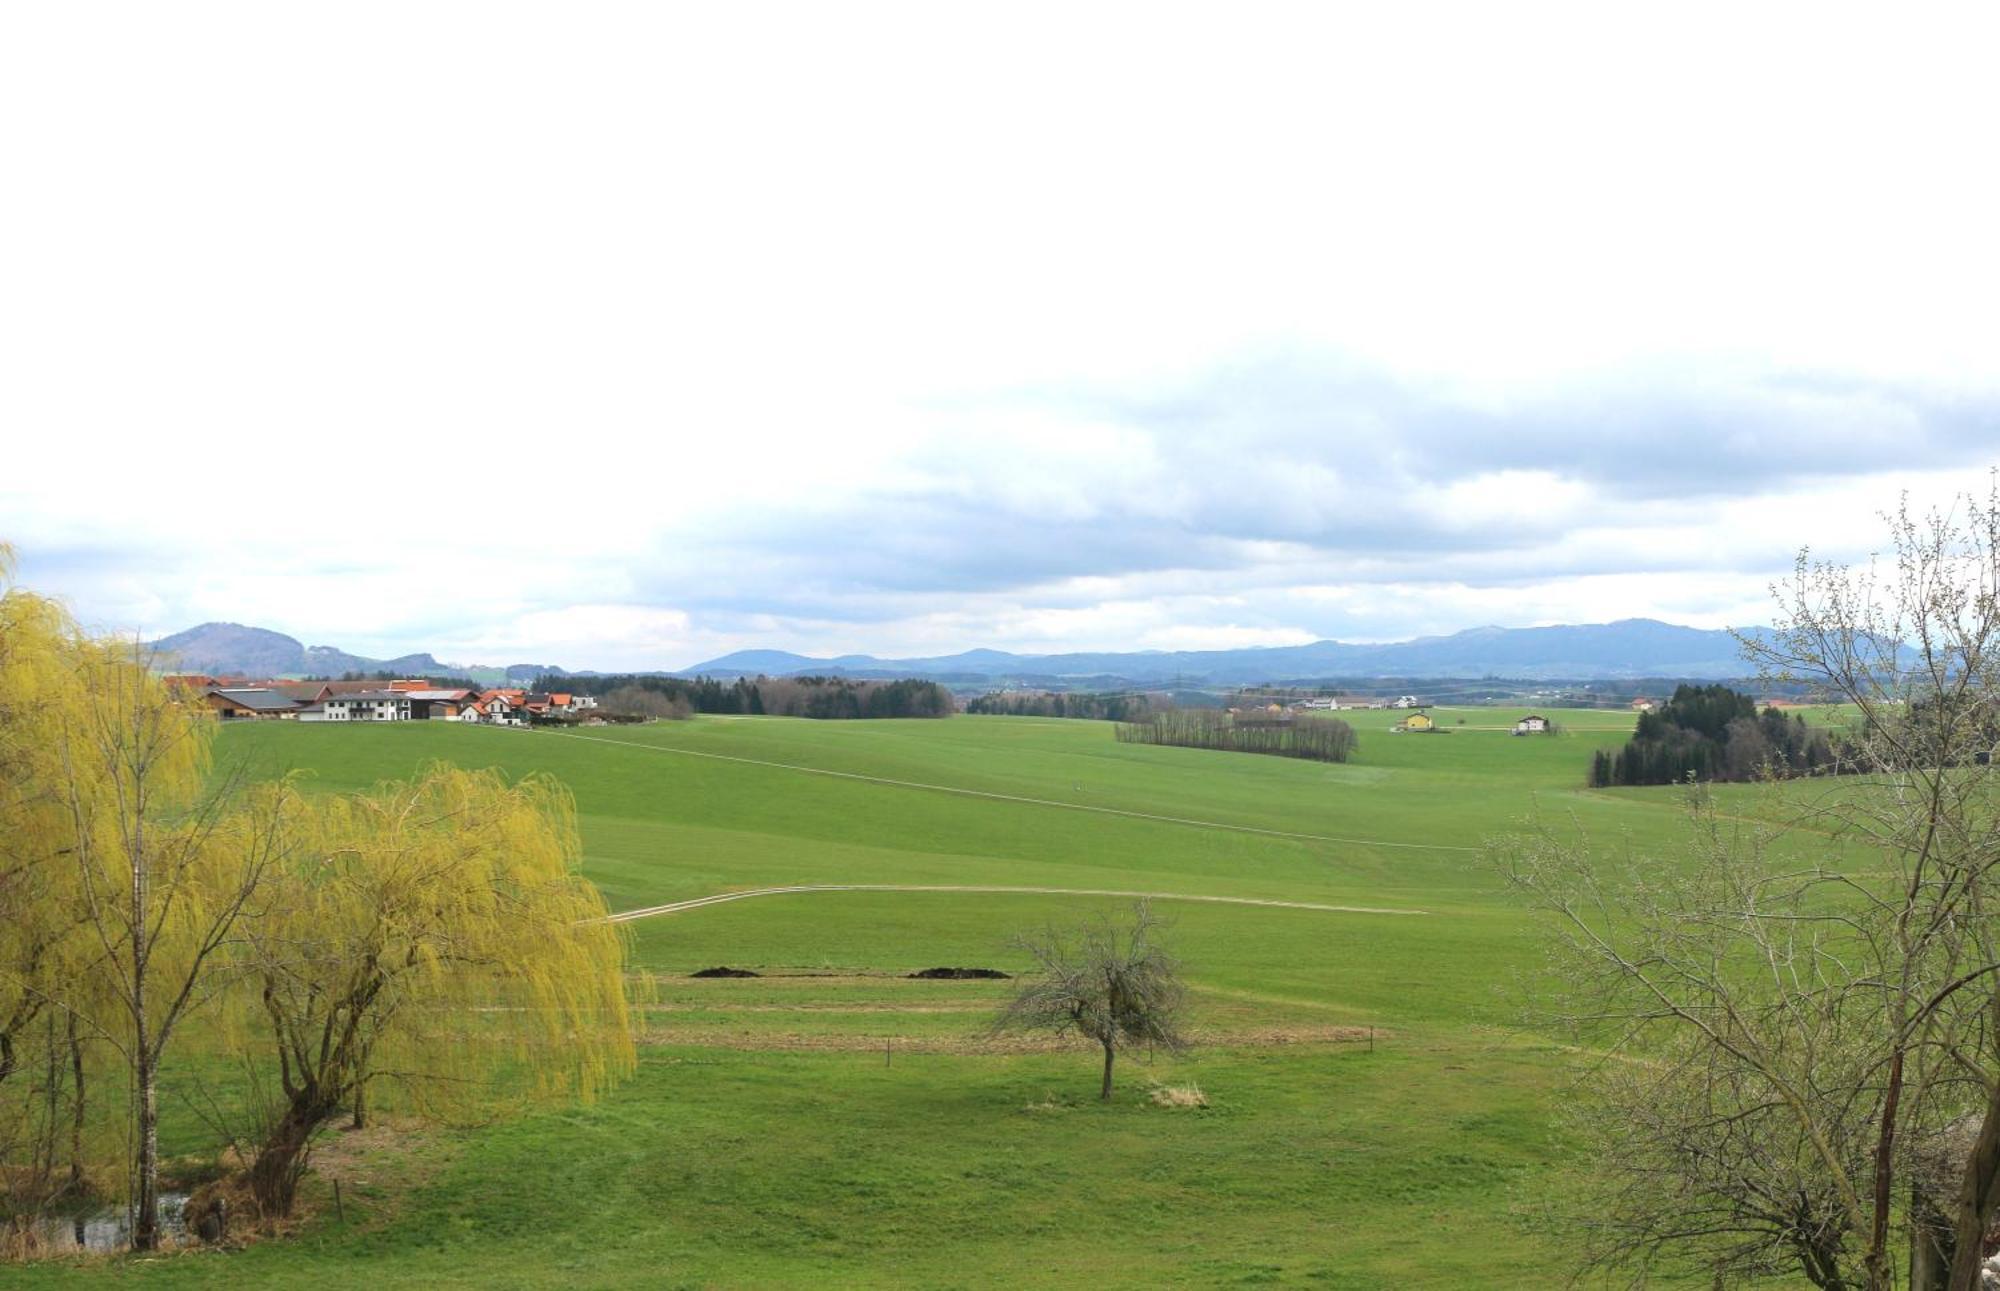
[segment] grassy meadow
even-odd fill
[[[1559,1047],[1522,1026],[1523,976],[1539,957],[1529,923],[1478,851],[1532,814],[1667,849],[1681,828],[1673,789],[1585,790],[1590,753],[1630,734],[1627,713],[1554,711],[1561,735],[1513,738],[1514,709],[1431,710],[1448,735],[1390,734],[1397,712],[1348,713],[1361,738],[1348,765],[1116,743],[1109,723],[1018,718],[853,723],[721,718],[563,733],[424,724],[232,726],[219,739],[219,760],[340,790],[406,774],[428,759],[556,775],[575,790],[589,873],[617,911],[787,883],[988,886],[1228,897],[1371,908],[1380,914],[1163,900],[1193,984],[1202,1046],[1182,1060],[1121,1061],[1117,1099],[1097,1104],[1093,1055],[983,1034],[1005,983],[908,979],[931,965],[1025,968],[1010,934],[1123,902],[1063,893],[834,891],[756,897],[631,922],[635,963],[655,976],[638,1076],[596,1105],[535,1112],[483,1127],[329,1135],[298,1234],[238,1251],[90,1262],[101,1278],[167,1285],[308,1286],[359,1275],[375,1286],[1089,1285],[1545,1286],[1562,1257],[1517,1218],[1521,1204],[1564,1185],[1549,1117],[1564,1078]],[[74,1264],[0,1268],[0,1283],[41,1286],[77,1277]],[[1162,1108],[1147,1096],[1152,1085],[1199,1085],[1207,1108]],[[1759,815],[1769,789],[1722,788],[1726,812]],[[754,970],[760,978],[700,981],[686,974],[716,964]],[[206,1142],[184,1116],[170,1125],[170,1153]]]

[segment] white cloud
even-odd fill
[[[0,210],[0,534],[22,547],[24,575],[102,625],[166,632],[209,617],[262,623],[348,650],[628,666],[679,664],[741,644],[904,654],[979,645],[1120,648],[1409,632],[1645,613],[1704,623],[1740,614],[1798,543],[1860,552],[1901,479],[1965,487],[1997,456],[2000,173],[1983,163],[2000,94],[1985,65],[2000,19],[1977,5],[1892,23],[1810,7],[1681,6],[1666,18],[1590,5],[1357,9],[1016,6],[1006,20],[933,6],[736,10],[614,5],[562,17],[517,3],[303,12],[229,3],[194,12],[30,7],[8,14],[0,49],[0,163],[18,197]]]

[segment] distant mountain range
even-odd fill
[[[181,672],[259,677],[314,675],[338,677],[344,673],[386,671],[418,675],[458,671],[440,662],[427,652],[380,660],[356,655],[328,646],[307,647],[294,638],[271,630],[230,623],[210,622],[146,644],[149,648],[173,669]]]
[[[1750,672],[1728,631],[1695,629],[1643,618],[1610,623],[1513,629],[1488,627],[1388,644],[1352,644],[1329,640],[1296,646],[1197,651],[1019,654],[985,648],[935,657],[887,658],[866,655],[815,657],[777,650],[743,650],[663,674],[684,676],[841,675],[859,678],[920,677],[961,684],[1037,682],[1210,686],[1332,678],[1470,678],[1496,676],[1527,680],[1610,680],[1648,677],[1702,679],[1738,677]],[[427,652],[377,660],[325,646],[307,647],[283,633],[230,623],[207,623],[149,644],[177,670],[215,674],[336,676],[348,672],[470,675],[483,680],[527,681],[537,675],[566,673],[555,665],[517,664],[502,669],[441,663]]]
[[[1729,678],[1753,671],[1741,660],[1738,642],[1728,631],[1695,629],[1648,619],[1628,619],[1611,623],[1514,629],[1488,627],[1388,644],[1351,644],[1328,640],[1297,646],[1168,652],[1117,652],[1026,655],[982,649],[947,656],[887,659],[864,655],[816,658],[775,650],[744,650],[692,665],[681,674],[708,676],[834,674],[858,677],[919,676],[945,681],[1100,678],[1132,682],[1231,685],[1307,679],[1386,677],[1422,678],[1500,676],[1519,679]]]

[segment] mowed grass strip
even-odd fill
[[[786,1284],[918,1287],[1019,1286],[1077,1282],[1124,1287],[1255,1282],[1345,1286],[1536,1285],[1548,1254],[1511,1218],[1502,1199],[1548,1176],[1548,1061],[1536,1051],[1471,1037],[1413,1035],[1394,1045],[1205,1051],[1196,1062],[1126,1063],[1118,1098],[1099,1106],[1088,1054],[973,1055],[831,1051],[765,1052],[702,1046],[649,1047],[635,1079],[598,1105],[520,1118],[455,1136],[446,1165],[427,1181],[387,1174],[389,1163],[346,1175],[343,1222],[315,1180],[316,1219],[297,1237],[236,1252],[100,1264],[98,1277],[181,1287],[313,1287],[358,1277],[380,1287],[752,1287]],[[1212,1101],[1200,1111],[1155,1106],[1150,1085],[1198,1083]],[[74,1271],[46,1266],[0,1271],[18,1285],[67,1284]]]

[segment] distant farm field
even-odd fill
[[[1099,1285],[1546,1286],[1561,1259],[1516,1218],[1521,1202],[1564,1185],[1549,1117],[1563,1074],[1555,1044],[1522,1028],[1521,977],[1538,959],[1528,920],[1481,859],[1481,846],[1531,815],[1667,848],[1680,830],[1674,790],[1585,790],[1590,754],[1629,735],[1629,714],[1553,710],[1561,735],[1512,737],[1513,709],[1431,710],[1446,734],[1391,734],[1398,712],[1343,713],[1361,732],[1357,758],[1345,765],[1121,744],[1108,723],[1008,718],[822,723],[758,717],[559,732],[426,723],[344,727],[246,723],[222,734],[219,757],[266,775],[296,770],[324,789],[356,788],[436,759],[559,776],[578,799],[588,870],[617,910],[638,910],[736,890],[809,884],[1053,891],[819,891],[754,897],[631,921],[636,963],[656,976],[639,1075],[597,1106],[534,1113],[476,1129],[426,1132],[421,1153],[390,1131],[330,1137],[303,1232],[239,1252],[110,1264],[105,1274],[176,1285],[309,1286],[358,1275],[379,1286]],[[1009,935],[1121,902],[1105,892],[1159,894],[1193,979],[1204,1046],[1183,1060],[1121,1063],[1117,1100],[1097,1105],[1091,1055],[984,1036],[1004,983],[910,980],[928,966],[1025,967]],[[1200,1085],[1206,1110],[1154,1106],[1152,1084]],[[1764,789],[1723,790],[1725,810],[1751,818],[1769,810]],[[0,1283],[42,1285],[70,1270],[0,1269]],[[718,964],[765,974],[731,981],[687,977]],[[1272,905],[1165,899],[1225,896]]]

